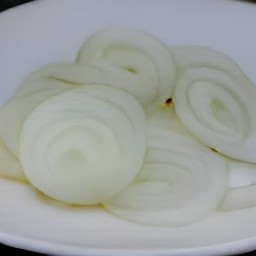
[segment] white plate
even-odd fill
[[[116,0],[88,1],[44,0],[25,5],[0,14],[0,102],[4,101],[9,97],[25,76],[33,70],[47,63],[62,61],[73,61],[79,48],[87,36],[99,29],[109,26],[127,26],[141,29],[153,33],[168,44],[195,44],[209,46],[225,53],[236,61],[255,83],[256,81],[256,36],[255,32],[256,16],[256,5],[234,1],[194,0],[166,1],[134,0],[124,1]],[[45,253],[65,255],[174,255],[220,255],[244,252],[256,249],[256,208],[251,208],[238,211],[214,214],[205,220],[191,226],[182,228],[163,228],[139,225],[120,219],[97,207],[85,208],[66,208],[61,205],[57,206],[48,201],[41,198],[30,187],[17,183],[0,179],[0,241],[6,244]]]

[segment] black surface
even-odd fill
[[[45,254],[42,254],[24,250],[19,249],[0,244],[0,255],[7,256],[23,256],[21,255],[30,256],[45,256]],[[0,0],[0,12],[12,7],[13,7],[26,3],[33,1],[34,0]],[[241,256],[251,256],[256,255],[256,251],[253,251],[248,253],[242,254],[238,254]]]
[[[34,0],[0,0],[0,11],[3,11],[9,8],[13,7],[26,3],[33,1]]]
[[[28,250],[23,250],[11,247],[1,244],[0,245],[0,255],[3,256],[24,256],[22,255],[27,256],[46,256],[45,254],[41,254],[33,252],[27,251]]]

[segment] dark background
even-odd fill
[[[14,248],[4,245],[0,243],[0,255],[7,256],[23,256],[21,255],[30,256],[45,256],[45,254],[41,254],[28,251]],[[0,12],[5,10],[19,5],[22,4],[33,1],[34,0],[0,0]],[[253,252],[242,254],[239,255],[241,256],[251,256],[255,255],[256,251],[253,251]],[[254,2],[256,1],[251,1]]]
[[[31,0],[0,0],[0,11],[4,11],[6,9],[17,6],[18,5],[29,2],[33,1]]]

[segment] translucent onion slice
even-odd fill
[[[193,54],[193,46],[189,55],[189,48],[185,48],[187,55],[181,54],[179,56],[180,51],[175,54],[175,48],[173,52],[180,71],[178,80],[174,90],[174,105],[176,113],[186,128],[192,132],[195,136],[207,145],[223,154],[236,159],[249,162],[256,163],[256,115],[253,113],[256,108],[256,88],[236,65],[223,55],[221,59],[218,52],[214,58],[214,51],[210,51],[209,57],[207,51],[203,51],[204,55],[198,54],[193,63],[194,52]],[[231,71],[236,71],[235,75],[231,75]],[[214,68],[219,62],[218,69]],[[209,58],[209,65],[205,60]]]
[[[6,147],[4,143],[0,140],[0,177],[3,176],[9,178],[21,180],[26,180],[26,177],[20,164],[18,159],[12,154],[9,151]]]
[[[119,69],[113,69],[108,67],[83,65],[78,63],[54,63],[46,66],[36,71],[30,75],[16,93],[17,96],[22,96],[45,88],[38,87],[42,84],[37,83],[38,81],[49,80],[55,80],[60,81],[64,83],[68,86],[74,86],[90,84],[103,84],[112,86],[124,89],[129,88],[128,92],[132,92],[136,96],[138,93],[142,95],[146,95],[145,91],[141,91],[146,88],[142,87],[141,88],[142,82],[137,76],[130,74],[127,70]]]
[[[0,135],[2,140],[8,149],[14,156],[18,157],[18,150],[20,131],[22,124],[27,116],[37,105],[46,100],[50,97],[57,94],[70,89],[70,87],[67,87],[63,82],[52,80],[45,81],[38,81],[33,83],[33,86],[27,85],[32,88],[35,87],[31,92],[27,91],[23,96],[15,95],[0,108]],[[26,88],[25,84],[23,88]]]
[[[121,193],[109,201],[104,203],[105,207],[115,214],[126,219],[146,224],[177,226],[190,224],[210,214],[217,209],[226,191],[227,181],[227,168],[225,163],[222,159],[205,147],[186,137],[159,126],[149,126],[148,137],[148,147],[145,160],[140,172],[132,183]]]
[[[169,49],[175,61],[177,69],[181,73],[188,69],[195,67],[205,67],[212,68],[216,70],[223,71],[230,74],[238,79],[241,83],[246,82],[250,82],[247,76],[243,72],[239,66],[229,57],[220,52],[215,50],[208,47],[191,45],[184,45],[182,46],[170,46]]]
[[[118,75],[121,73],[129,81],[133,81],[130,85],[127,83],[116,85],[128,91],[138,98],[141,103],[152,108],[156,106],[160,106],[165,100],[171,96],[173,85],[174,87],[176,73],[171,54],[166,46],[160,41],[152,35],[136,30],[120,28],[110,28],[98,32],[92,35],[84,44],[81,48],[76,59],[79,63],[93,65],[99,67],[112,74]]]
[[[222,210],[227,211],[237,210],[256,206],[256,165],[227,159],[229,170],[229,187],[226,194],[221,207]]]
[[[82,86],[52,97],[36,107],[27,117],[22,127],[20,138],[19,156],[23,168],[31,183],[45,194],[55,199],[72,204],[96,204],[109,199],[122,190],[136,175],[142,164],[145,151],[145,117],[141,106],[134,97],[122,90],[113,87],[97,85],[93,86]]]

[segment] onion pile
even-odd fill
[[[79,51],[75,63],[53,63],[39,69],[28,76],[14,94],[0,109],[0,173],[5,177],[27,181],[40,191],[51,198],[68,204],[85,205],[101,205],[116,215],[131,221],[152,225],[182,226],[191,224],[215,212],[235,210],[256,206],[256,122],[256,117],[253,112],[256,107],[256,87],[231,59],[216,51],[205,47],[193,46],[167,46],[153,35],[136,30],[120,28],[111,28],[97,32],[87,39]],[[239,184],[233,181],[238,180],[240,176],[249,178]]]

